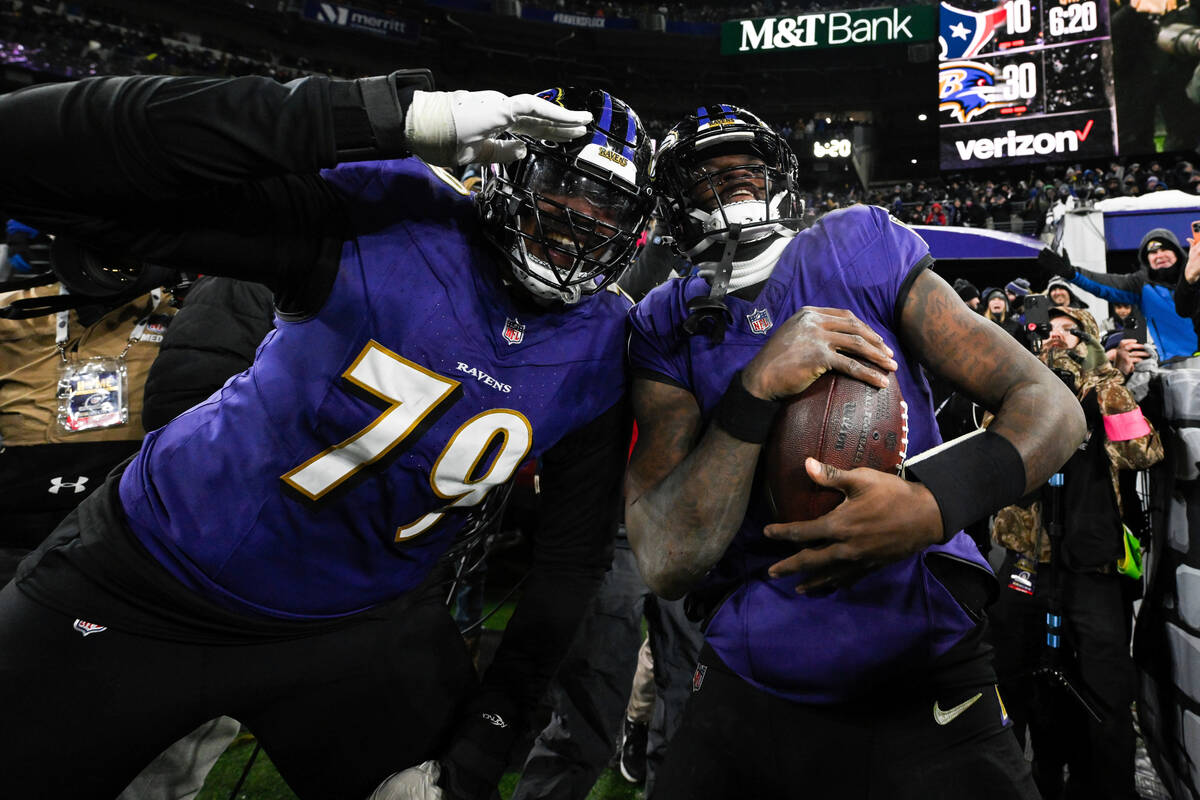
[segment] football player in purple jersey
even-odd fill
[[[0,123],[8,132],[0,159],[2,210],[83,246],[84,255],[58,267],[99,284],[135,280],[138,261],[267,283],[275,291],[277,321],[248,370],[163,427],[31,556],[0,594],[0,706],[5,713],[0,792],[13,797],[113,797],[158,751],[200,722],[225,713],[249,725],[297,795],[316,798],[485,798],[491,795],[525,719],[560,659],[610,560],[628,438],[624,345],[628,300],[611,285],[627,265],[652,204],[649,141],[633,109],[604,91],[557,88],[534,95],[433,91],[428,71],[416,70],[354,81],[113,77],[29,88],[0,98]],[[478,679],[444,603],[455,561],[522,462],[541,459],[543,514],[522,596],[491,667]],[[480,195],[472,197],[441,166],[493,163]]]
[[[1066,386],[998,328],[971,312],[934,271],[926,243],[880,208],[861,205],[829,213],[801,231],[797,161],[785,142],[752,113],[719,103],[701,107],[666,134],[655,160],[655,182],[675,243],[700,273],[660,285],[633,309],[630,348],[634,409],[640,435],[628,471],[626,524],[645,579],[658,594],[672,599],[687,594],[691,611],[705,622],[705,641],[688,709],[660,774],[654,797],[1035,798],[1030,772],[1010,731],[982,633],[985,607],[996,586],[987,564],[961,528],[1040,486],[1083,440],[1083,420]],[[815,521],[775,521],[754,491],[756,466],[778,407],[832,369],[879,387],[897,385],[908,406],[907,478],[869,469],[840,470],[808,460],[808,473],[816,483],[845,493],[841,505]],[[941,447],[924,367],[996,413],[990,429]]]

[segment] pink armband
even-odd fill
[[[1134,408],[1133,410],[1123,413],[1103,417],[1105,432],[1110,441],[1125,441],[1143,437],[1151,433],[1149,424],[1144,417],[1140,408]]]

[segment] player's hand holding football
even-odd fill
[[[803,548],[798,553],[771,566],[768,573],[773,577],[802,573],[806,576],[797,587],[798,592],[833,589],[851,584],[870,572],[918,552],[943,539],[943,525],[940,510],[932,494],[921,484],[907,481],[895,475],[870,468],[841,470],[811,458],[805,463],[808,474],[817,485],[840,490],[846,499],[828,513],[814,520],[768,525],[763,531],[768,538],[792,542]]]
[[[804,307],[781,326],[743,371],[743,382],[748,391],[763,399],[774,400],[801,393],[824,373],[835,369],[878,388],[888,385],[888,373],[897,369],[893,354],[881,337],[846,309]]]
[[[582,136],[592,119],[590,112],[568,110],[536,96],[527,94],[508,96],[496,91],[477,91],[431,92],[415,91],[405,122],[405,136],[411,150],[427,162],[444,166],[454,166],[476,162],[489,163],[507,163],[524,157],[526,150],[524,143],[511,137],[497,138],[504,133],[522,134],[551,141],[568,141]]]

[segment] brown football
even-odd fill
[[[842,492],[818,486],[810,479],[805,469],[805,458],[810,457],[843,470],[865,467],[897,473],[906,455],[908,432],[907,408],[894,375],[887,388],[880,389],[839,372],[828,372],[820,377],[802,393],[787,400],[779,411],[764,449],[764,474],[767,499],[777,521],[784,522],[811,520],[832,510],[843,498]]]

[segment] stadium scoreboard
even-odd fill
[[[1079,158],[1110,157],[1116,152],[1116,129],[1108,0],[1008,0],[1002,4],[982,3],[973,7],[961,7],[972,0],[956,0],[957,6],[941,2],[939,17],[939,99],[940,165],[943,170]]]

